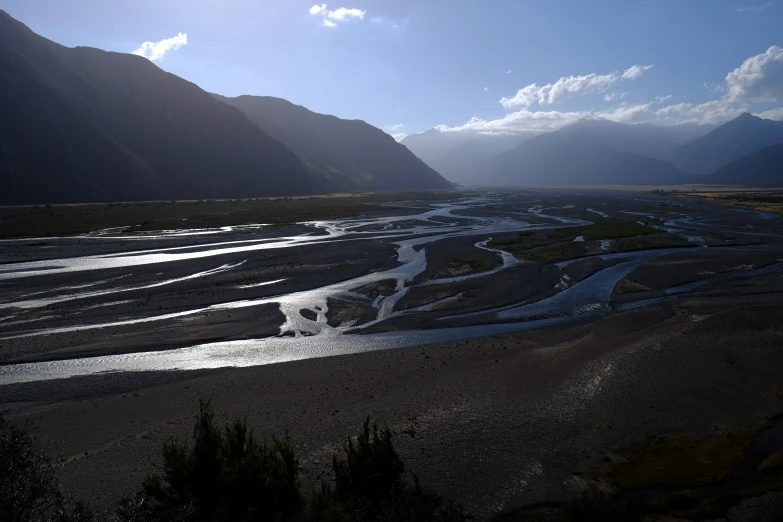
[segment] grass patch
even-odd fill
[[[759,467],[759,471],[768,471],[783,468],[783,448],[780,448],[761,463]]]
[[[501,265],[499,256],[495,254],[473,253],[468,253],[450,261],[447,266],[447,273],[450,275],[458,275],[468,273],[487,271]]]
[[[456,198],[463,194],[447,191],[411,192],[281,198],[181,201],[174,202],[164,201],[94,204],[0,207],[0,238],[79,234],[106,228],[130,227],[127,232],[192,228],[210,228],[234,225],[257,224],[280,224],[314,220],[333,219],[355,216],[366,211],[383,209],[380,203],[413,200],[436,201]]]
[[[734,236],[714,232],[707,235],[706,238],[711,240],[720,241],[732,241],[738,239]]]
[[[522,258],[529,261],[540,263],[549,263],[580,256],[590,253],[590,246],[583,242],[569,242],[535,249],[526,251],[522,254]]]
[[[744,451],[752,438],[751,432],[736,436],[729,434],[721,434],[698,440],[684,438],[658,439],[648,447],[627,455],[625,461],[612,464],[605,474],[609,480],[623,490],[662,486],[689,487],[717,483],[728,479],[735,473],[743,461]]]

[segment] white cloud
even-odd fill
[[[175,50],[188,44],[188,38],[186,33],[178,33],[178,35],[174,37],[165,39],[157,42],[146,41],[141,44],[140,48],[132,52],[132,54],[144,57],[152,61],[162,60],[166,52],[170,50]]]
[[[739,13],[754,12],[760,12],[765,10],[773,5],[772,2],[767,2],[767,3],[755,5],[746,5],[735,8],[735,11]]]
[[[627,92],[615,92],[604,95],[604,101],[608,102],[623,98],[630,94]]]
[[[351,19],[356,19],[363,20],[366,13],[366,11],[354,8],[349,8],[341,7],[334,10],[327,10],[327,4],[323,3],[314,5],[308,10],[311,15],[323,17],[323,25],[332,28],[337,27],[337,22],[344,22]],[[382,21],[383,17],[374,17],[372,21],[377,22]]]
[[[327,12],[327,16],[332,19],[342,21],[353,18],[363,19],[366,13],[366,11],[354,8],[352,9],[341,7],[335,10]]]
[[[637,79],[643,75],[647,71],[651,70],[655,65],[648,65],[644,66],[634,65],[622,73],[622,79],[633,80]]]
[[[408,134],[404,131],[405,125],[401,123],[396,124],[391,124],[383,126],[383,131],[392,136],[398,142],[405,138]]]
[[[380,16],[375,16],[371,18],[371,21],[374,23],[381,23],[384,21],[384,17]]]
[[[661,104],[671,99],[673,95],[668,95],[664,96],[661,96],[655,97],[654,102],[656,104]]]
[[[503,74],[511,74],[512,70],[510,68],[509,70],[504,70],[500,72]]]
[[[777,108],[754,114],[756,116],[766,119],[774,120],[783,121],[783,107],[779,107]]]
[[[650,103],[640,103],[642,104],[629,105],[625,105],[606,111],[596,112],[592,115],[620,123],[631,123],[639,120],[648,113],[651,105]]]
[[[488,87],[484,87],[484,89],[482,89],[486,92],[490,92],[489,91]]]
[[[434,128],[443,132],[454,132],[470,130],[482,133],[505,134],[523,132],[547,132],[555,130],[591,114],[587,112],[531,111],[523,109],[496,120],[486,120],[475,117],[471,118],[466,124],[458,126],[439,125]]]
[[[746,100],[760,100],[767,101],[774,100],[783,95],[783,48],[776,46],[772,46],[764,53],[746,59],[741,66],[729,73],[726,77],[729,98],[733,101]]]
[[[553,84],[548,84],[541,86],[531,84],[521,89],[512,98],[504,97],[499,101],[505,108],[528,107],[536,103],[540,105],[556,103],[568,98],[605,90],[615,84],[624,80],[633,80],[642,76],[645,72],[653,67],[652,65],[642,66],[634,65],[622,73],[616,72],[608,74],[590,74],[582,76],[576,76],[562,77]]]
[[[726,88],[723,84],[721,84],[713,82],[704,82],[704,87],[712,92],[716,93],[725,92]]]
[[[696,105],[688,103],[682,103],[665,107],[660,109],[655,112],[656,117],[661,120],[667,121],[673,121],[677,123],[688,123],[709,124],[720,123],[734,118],[747,111],[748,109],[747,105],[736,105],[725,99],[719,99]]]

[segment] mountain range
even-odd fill
[[[720,126],[684,124],[680,125],[624,124],[588,117],[550,133],[489,134],[434,129],[406,137],[400,144],[383,131],[364,122],[320,114],[280,98],[264,96],[226,97],[209,93],[194,84],[164,71],[143,57],[85,47],[68,48],[41,37],[0,10],[0,204],[78,203],[162,199],[199,199],[305,195],[352,191],[445,189],[455,182],[479,185],[548,185],[713,183],[754,186],[783,186],[783,123],[745,114]]]
[[[68,48],[45,39],[0,10],[0,132],[0,204],[58,203],[170,199],[227,198],[316,194],[354,189],[396,189],[449,188],[451,184],[384,133],[365,124],[312,113],[291,104],[270,105],[268,120],[299,122],[304,110],[315,120],[330,122],[337,138],[312,144],[309,151],[322,147],[321,158],[297,153],[283,143],[284,132],[271,136],[241,110],[220,100],[190,82],[166,72],[143,57],[84,47]],[[288,142],[311,141],[302,133]],[[293,123],[282,130],[298,131]]]
[[[328,115],[319,114],[280,98],[260,96],[241,96],[233,98],[213,95],[221,101],[241,110],[262,130],[300,156],[322,177],[328,180],[339,190],[384,190],[449,188],[449,184],[434,170],[386,133],[360,120],[347,120]]]
[[[492,153],[490,148],[482,144],[482,152],[473,154],[472,161],[465,160],[449,162],[449,158],[457,158],[468,149],[468,145],[475,137],[471,133],[433,130],[407,137],[402,141],[419,156],[450,179],[468,185],[526,185],[657,184],[720,184],[750,186],[783,186],[783,164],[770,146],[783,143],[783,122],[768,120],[748,114],[744,114],[721,125],[681,125],[623,124],[597,118],[585,118],[552,132],[532,136],[508,137],[483,136],[484,142],[496,140],[500,152]]]

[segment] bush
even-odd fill
[[[58,470],[46,454],[36,450],[34,438],[30,435],[27,428],[19,428],[8,422],[0,412],[0,520],[4,522],[86,522],[93,519],[83,503],[74,502],[61,492]]]
[[[409,483],[404,476],[405,466],[393,446],[389,428],[379,430],[376,425],[370,433],[369,419],[365,422],[363,433],[346,443],[344,458],[333,456],[334,485],[323,483],[319,491],[307,496],[302,494],[299,481],[299,466],[290,438],[274,439],[271,444],[257,441],[244,420],[236,420],[222,429],[216,425],[210,401],[200,401],[193,434],[193,445],[178,440],[164,444],[162,474],[147,476],[137,496],[122,500],[114,518],[120,522],[207,521],[322,521],[345,522],[361,521],[460,522],[468,519],[462,509],[444,501],[441,496],[421,487],[414,475]]]
[[[215,424],[214,415],[209,401],[200,401],[194,429],[192,446],[185,442],[173,441],[163,445],[163,475],[150,475],[144,480],[141,490],[135,498],[122,501],[118,514],[119,520],[144,522],[178,520],[203,521],[278,520],[289,519],[301,510],[303,503],[298,480],[300,470],[288,435],[283,440],[273,439],[271,444],[257,441],[245,421],[238,419],[222,429]]]
[[[416,476],[412,474],[410,482],[405,479],[405,465],[392,445],[392,435],[388,427],[381,430],[374,424],[371,433],[369,417],[364,424],[362,433],[354,441],[349,439],[344,447],[345,457],[341,459],[335,454],[333,458],[334,488],[324,483],[320,493],[314,495],[311,513],[313,520],[346,521],[360,521],[364,520],[421,522],[428,521],[458,522],[470,519],[462,509],[450,502],[445,502],[441,496],[421,486]]]

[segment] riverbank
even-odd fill
[[[198,398],[211,397],[223,420],[245,415],[259,435],[270,436],[290,429],[300,453],[308,488],[321,478],[346,435],[355,433],[367,415],[392,428],[396,443],[412,471],[443,494],[463,502],[480,520],[524,505],[561,502],[578,491],[584,478],[602,469],[602,457],[642,446],[660,434],[704,437],[718,429],[739,431],[756,425],[759,420],[783,412],[783,387],[777,370],[783,366],[783,339],[777,323],[783,309],[777,294],[737,295],[733,299],[695,298],[614,314],[595,322],[422,347],[309,360],[251,368],[193,372],[123,373],[4,386],[0,396],[13,421],[33,423],[34,432],[62,459],[66,489],[101,506],[132,490],[159,459],[161,443],[173,436],[188,437]]]

